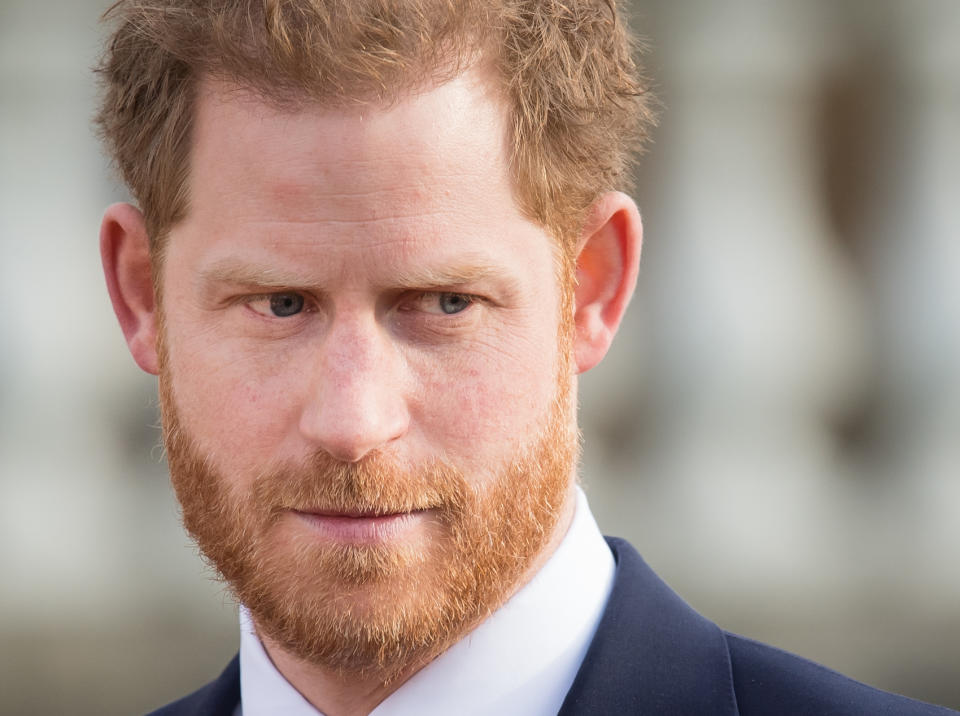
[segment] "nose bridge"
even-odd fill
[[[336,317],[323,339],[314,365],[315,377],[310,399],[301,417],[301,434],[338,459],[351,462],[401,436],[406,431],[408,416],[404,395],[400,358],[388,334],[377,322],[374,316],[360,312],[348,312]]]
[[[352,312],[338,317],[333,323],[330,330],[324,339],[321,363],[321,369],[332,379],[347,385],[352,382],[358,383],[370,377],[369,373],[378,367],[383,368],[386,361],[384,341],[381,330],[373,317],[357,312]]]

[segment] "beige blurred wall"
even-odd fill
[[[960,519],[960,202],[960,5],[952,0],[648,1],[632,4],[635,23],[654,47],[646,59],[665,105],[654,145],[639,166],[637,195],[645,220],[646,242],[638,294],[612,355],[582,382],[585,487],[604,531],[630,538],[659,572],[695,606],[721,625],[802,654],[876,685],[960,709]],[[114,322],[98,266],[97,229],[102,207],[126,195],[113,179],[89,126],[96,94],[91,73],[102,31],[96,19],[108,3],[91,0],[0,0],[0,344],[0,714],[123,714],[143,712],[213,677],[237,646],[234,608],[200,562],[179,525],[160,456],[153,380],[137,372]]]

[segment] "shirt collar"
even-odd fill
[[[571,527],[559,547],[531,581],[483,623],[407,681],[372,712],[370,716],[439,716],[454,713],[465,715],[497,713],[502,716],[556,715],[575,677],[600,620],[613,583],[615,567],[613,557],[598,528],[582,491],[577,487],[577,503]],[[318,712],[276,670],[255,633],[248,613],[241,607],[240,673],[243,716],[266,716],[280,712],[288,716],[317,716]]]

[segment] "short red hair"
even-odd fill
[[[154,252],[171,228],[188,211],[190,141],[197,84],[204,75],[218,76],[254,90],[268,101],[294,105],[308,100],[334,105],[356,102],[391,103],[405,91],[447,79],[478,59],[492,64],[509,107],[512,142],[511,168],[520,209],[554,234],[568,251],[589,206],[603,192],[627,187],[630,161],[645,140],[654,120],[651,99],[632,55],[636,47],[613,0],[120,0],[105,14],[117,24],[98,68],[104,90],[96,122],[121,174],[144,213]]]

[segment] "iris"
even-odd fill
[[[301,312],[304,306],[304,300],[303,296],[293,293],[282,293],[270,296],[270,308],[272,313],[278,317],[287,317],[295,315]]]

